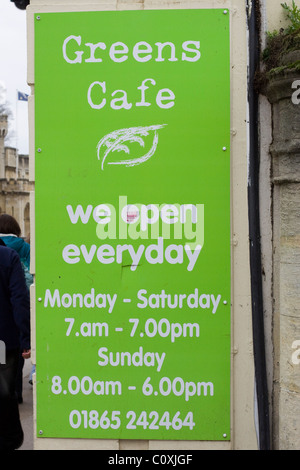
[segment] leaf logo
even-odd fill
[[[155,153],[158,143],[158,130],[167,125],[163,124],[161,125],[155,125],[144,127],[134,127],[116,130],[106,135],[98,142],[97,149],[97,154],[98,158],[101,162],[101,169],[104,170],[104,164],[113,165],[124,165],[128,167],[136,166],[149,160]],[[127,143],[137,143],[144,148],[145,144],[144,137],[149,136],[152,130],[154,134],[152,145],[148,152],[142,156],[129,159],[122,159],[114,161],[110,161],[109,155],[115,152],[124,152],[130,156],[130,150]]]

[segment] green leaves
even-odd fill
[[[292,7],[288,6],[286,2],[282,3],[281,4],[281,5],[286,12],[287,18],[290,20],[291,24],[287,29],[286,33],[292,33],[299,29],[300,27],[300,10],[298,6],[296,4],[294,0],[292,2]]]

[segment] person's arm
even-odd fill
[[[25,354],[24,358],[30,357],[30,304],[29,293],[26,285],[22,266],[19,257],[17,253],[12,253],[12,267],[9,282],[10,297],[15,323],[19,330],[20,334],[20,340],[21,348]]]

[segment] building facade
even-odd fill
[[[30,206],[29,197],[30,193],[33,189],[33,183],[29,181],[29,155],[19,155],[17,149],[5,145],[5,138],[7,134],[8,126],[8,122],[6,114],[0,117],[0,214],[6,213],[13,216],[18,222],[21,228],[21,232],[22,236],[28,238],[30,235]]]

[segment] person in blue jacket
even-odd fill
[[[16,381],[19,359],[20,349],[24,359],[30,358],[30,306],[29,293],[26,285],[23,271],[19,256],[14,250],[4,246],[0,246],[0,342],[5,345],[5,362],[0,364],[0,451],[8,451],[17,449],[22,445],[23,439],[23,430],[20,420],[17,396],[16,391]]]
[[[13,249],[18,252],[24,272],[25,277],[28,290],[33,281],[33,277],[30,273],[30,246],[21,236],[21,229],[18,223],[15,218],[7,214],[0,214],[0,238],[4,241],[5,245]]]
[[[18,254],[20,258],[28,291],[33,281],[33,277],[30,273],[30,246],[21,236],[21,230],[20,226],[15,218],[8,214],[0,214],[0,238],[4,243],[7,246],[15,250]],[[24,359],[20,353],[19,361],[17,382],[16,383],[19,404],[23,402],[23,375]]]

